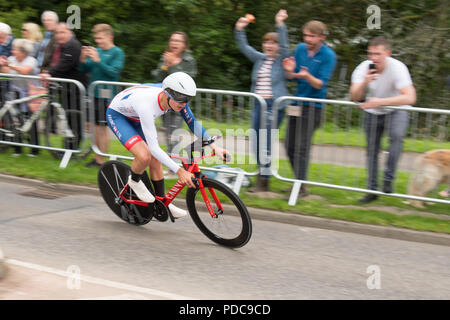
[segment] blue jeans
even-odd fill
[[[261,172],[261,176],[268,178],[271,174],[270,169],[271,163],[270,159],[271,153],[271,138],[270,134],[272,126],[271,118],[272,114],[273,99],[265,99],[267,106],[266,112],[263,116],[261,105],[257,99],[252,112],[252,129],[254,129],[256,133],[256,147],[252,150],[256,150],[256,154],[257,162]],[[267,158],[263,148],[262,148],[260,140],[264,138],[264,131],[260,131],[261,127],[261,121],[265,121],[266,135],[265,139],[267,154]],[[277,128],[279,128],[284,116],[284,110],[282,109],[278,111],[277,122]]]

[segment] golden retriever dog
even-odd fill
[[[425,196],[431,191],[443,183],[450,187],[450,150],[444,149],[439,149],[437,150],[433,150],[425,153],[418,158],[415,167],[414,172],[410,180],[408,188],[408,195]],[[414,200],[409,200],[410,204],[418,208],[424,208],[422,201]]]

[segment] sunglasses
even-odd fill
[[[181,103],[188,103],[191,99],[192,97],[175,91],[168,88],[164,91],[170,98],[176,102]]]

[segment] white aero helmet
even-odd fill
[[[172,99],[177,102],[183,102],[187,103],[190,99],[196,95],[196,86],[195,82],[192,77],[187,74],[183,72],[175,72],[166,77],[163,81],[162,86],[168,96]]]

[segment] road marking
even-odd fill
[[[100,285],[109,287],[119,289],[145,294],[152,295],[173,300],[194,300],[194,298],[188,297],[154,289],[147,288],[135,286],[118,282],[111,281],[107,280],[84,275],[80,275],[80,280],[88,283]],[[20,261],[13,259],[7,259],[6,262],[8,264],[19,266],[39,271],[53,274],[64,277],[69,277],[73,275],[69,272],[26,262]]]

